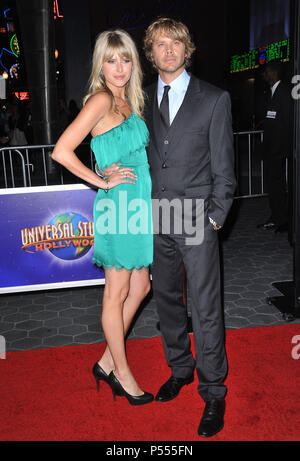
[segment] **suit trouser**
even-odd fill
[[[153,291],[157,306],[164,350],[167,362],[172,370],[172,374],[176,377],[186,378],[194,371],[195,361],[190,348],[190,339],[187,328],[187,311],[183,299],[183,284],[182,261],[183,260],[187,278],[188,293],[193,327],[196,361],[196,369],[199,381],[198,392],[205,401],[215,398],[224,398],[226,393],[224,382],[227,372],[227,361],[224,342],[224,324],[221,303],[219,253],[218,238],[217,233],[209,223],[205,230],[204,242],[199,245],[185,245],[185,238],[181,235],[172,235],[154,234],[154,260],[152,271]]]
[[[286,158],[282,156],[272,155],[268,152],[264,160],[265,174],[267,190],[269,195],[269,204],[271,212],[271,219],[276,225],[280,225],[284,224],[288,221],[287,210],[286,184],[285,175],[285,166]]]

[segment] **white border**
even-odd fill
[[[0,189],[0,195],[9,195],[29,193],[38,192],[45,192],[64,191],[73,190],[92,189],[93,191],[93,188],[88,186],[84,184],[79,183],[79,184],[54,185],[46,186],[21,187],[17,188],[10,188]]]
[[[95,285],[101,285],[105,284],[105,278],[100,278],[98,279],[91,279],[75,281],[61,282],[20,286],[4,287],[0,287],[0,294],[20,292],[33,291],[52,289],[66,288],[70,288]],[[4,189],[0,189],[0,195],[13,195],[18,194],[48,192],[73,190],[92,189],[92,188],[84,184],[79,183],[77,184],[59,185],[41,186],[25,187]]]
[[[72,288],[95,285],[105,285],[105,278],[100,278],[98,279],[92,279],[77,281],[64,282],[30,285],[21,286],[5,287],[0,288],[0,294],[20,292],[33,291],[46,290],[51,289]]]

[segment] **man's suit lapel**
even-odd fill
[[[276,88],[272,97],[272,100],[275,100],[273,99],[277,100],[279,96],[281,88],[281,81]]]
[[[164,159],[172,152],[171,146],[176,144],[182,136],[182,128],[186,123],[186,116],[191,109],[191,104],[195,97],[197,93],[200,93],[200,89],[199,82],[195,77],[191,75],[190,81],[184,98],[182,103],[171,125],[170,126],[166,136],[169,141],[169,143],[164,150]]]
[[[157,97],[157,87],[156,85],[153,100],[152,112],[153,114],[153,119],[154,137],[156,146],[161,156],[163,156],[162,145],[163,133],[162,129],[163,130],[161,118],[158,106]]]

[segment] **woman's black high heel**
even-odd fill
[[[133,396],[127,393],[114,374],[112,370],[109,376],[109,383],[111,387],[113,394],[114,400],[116,400],[115,396],[117,395],[126,397],[128,401],[131,405],[141,405],[149,403],[153,401],[154,400],[154,396],[148,392],[144,392],[144,394],[140,396]]]
[[[92,371],[96,381],[97,386],[97,390],[99,393],[100,385],[100,380],[102,380],[106,382],[110,385],[109,375],[107,375],[107,374],[98,363],[99,362],[96,362],[93,367]]]

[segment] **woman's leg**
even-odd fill
[[[105,276],[106,281],[103,299],[102,316],[102,324],[107,343],[107,347],[99,363],[102,368],[108,373],[115,368],[115,374],[127,392],[133,395],[139,395],[143,394],[133,377],[128,365],[126,357],[124,337],[140,304],[150,289],[150,282],[148,269],[144,268],[139,271],[135,270],[130,273],[124,269],[120,271],[113,269],[107,270]]]

